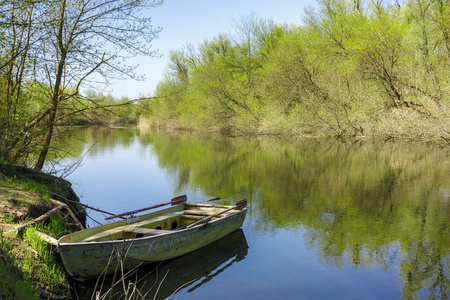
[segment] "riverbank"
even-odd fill
[[[78,199],[67,181],[47,174],[23,167],[0,162],[0,258],[0,298],[11,299],[34,299],[38,298],[65,299],[70,299],[70,281],[54,251],[54,246],[44,242],[41,236],[57,239],[61,236],[76,229],[67,223],[68,207],[77,215],[80,222],[84,223],[86,216],[84,211],[72,203]],[[66,201],[66,209],[53,210],[58,212],[53,214],[41,222],[32,223],[48,213],[61,201]]]
[[[406,141],[429,142],[429,141],[450,143],[450,106],[441,106],[441,109],[438,114],[436,109],[434,116],[420,114],[409,109],[397,109],[386,112],[378,112],[378,117],[367,121],[363,125],[359,124],[354,124],[346,129],[335,127],[319,126],[316,123],[313,125],[300,122],[289,122],[281,119],[275,122],[270,121],[266,121],[254,126],[244,126],[238,122],[231,124],[230,123],[224,124],[220,123],[214,124],[203,123],[199,124],[179,118],[167,119],[161,119],[157,116],[141,116],[136,124],[140,129],[151,128],[156,128],[170,130],[190,131],[204,133],[219,132],[234,136],[244,135],[255,136],[276,136],[290,138],[366,138],[384,141]]]

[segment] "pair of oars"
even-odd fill
[[[111,216],[105,218],[105,220],[109,220],[114,218],[121,217],[128,215],[133,215],[140,212],[157,208],[167,205],[171,204],[172,206],[184,203],[187,201],[187,197],[186,195],[182,195],[174,198],[169,202],[164,203],[145,208],[140,209],[123,213]]]
[[[184,203],[188,200],[186,195],[181,195],[183,196],[178,196],[174,198],[169,202],[164,203],[145,208],[114,215],[110,213],[107,213],[112,215],[110,216],[105,218],[105,220],[109,220],[115,218],[121,217],[129,215],[133,215],[140,212],[157,208],[167,205],[171,204],[172,206]],[[222,198],[218,197],[216,197],[206,201],[208,201],[208,202],[220,200]],[[106,213],[108,212],[100,211]]]
[[[169,202],[164,203],[141,209],[127,212],[111,216],[104,218],[107,220],[128,215],[133,215],[140,212],[160,207],[171,204],[172,206],[184,203],[188,200],[186,195],[182,195],[174,198]],[[241,210],[247,206],[247,200],[243,199],[235,204],[235,206],[228,208],[210,216],[208,216],[190,224],[185,227],[187,229],[192,228],[192,227],[200,224],[209,222],[213,218],[225,213],[231,210]],[[207,201],[212,201],[221,199],[217,197]],[[179,228],[182,229],[184,228]]]

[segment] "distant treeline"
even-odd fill
[[[171,52],[169,64],[163,80],[158,85],[154,97],[148,104],[149,111],[142,113],[151,124],[210,130],[234,131],[271,134],[336,135],[375,135],[390,137],[450,139],[450,0],[407,0],[402,3],[398,1],[319,0],[316,9],[310,8],[305,11],[302,25],[280,25],[251,15],[234,21],[235,34],[221,34],[197,46],[187,45],[182,49]]]
[[[86,92],[83,96],[73,99],[72,103],[69,106],[69,111],[77,111],[77,113],[69,116],[62,121],[61,125],[71,126],[76,125],[104,125],[108,126],[115,125],[136,125],[141,114],[145,113],[144,100],[131,100],[127,97],[117,98],[110,94],[104,94],[101,92],[96,92],[91,90]],[[96,106],[95,109],[91,108],[94,102]],[[60,113],[64,113],[63,109]]]

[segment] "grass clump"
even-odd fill
[[[18,263],[14,256],[11,254],[14,247],[13,242],[0,231],[0,298],[9,299],[34,299],[38,298],[38,292],[29,279],[24,278],[22,270],[19,268]]]
[[[69,185],[66,181],[53,176],[24,167],[13,165],[3,160],[0,160],[0,173],[1,175],[0,186],[11,188],[22,189],[33,193],[37,193],[43,196],[44,199],[50,199],[52,193],[60,195],[64,195]]]
[[[66,196],[70,184],[62,179],[24,167],[10,164],[0,160],[0,206],[4,208],[0,212],[0,232],[4,232],[1,237],[0,246],[0,299],[52,299],[56,298],[63,299],[70,299],[70,286],[65,272],[59,257],[54,250],[54,246],[48,244],[40,237],[39,232],[44,233],[57,239],[63,235],[70,233],[71,229],[65,225],[63,215],[53,215],[44,222],[25,229],[22,238],[8,234],[6,238],[6,232],[15,232],[14,228],[31,219],[36,218],[49,211],[52,206],[50,199],[53,193]]]
[[[3,217],[3,219],[4,223],[8,223],[6,224],[10,223],[10,224],[14,223],[14,221],[15,219],[13,215],[5,214]]]
[[[54,251],[54,247],[47,243],[39,236],[38,231],[42,232],[57,238],[70,232],[70,230],[66,229],[61,216],[57,215],[51,217],[49,221],[45,224],[39,224],[34,227],[30,227],[25,230],[24,235],[25,238],[28,243],[36,253],[29,253],[27,257],[23,260],[22,266],[22,270],[26,273],[28,278],[39,278],[39,282],[45,282],[45,288],[53,293],[62,294],[69,294],[68,287],[64,270]],[[37,256],[39,259],[38,263],[35,262]]]
[[[53,237],[57,239],[67,234],[72,233],[72,230],[68,229],[64,223],[64,221],[62,216],[58,214],[51,216],[47,222],[38,224],[33,228],[29,229],[34,229],[44,233]]]

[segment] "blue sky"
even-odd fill
[[[149,96],[155,89],[157,84],[162,78],[163,72],[168,62],[167,58],[170,51],[180,49],[185,45],[189,43],[195,46],[207,39],[211,39],[221,33],[234,34],[232,19],[238,20],[253,13],[258,17],[272,20],[278,24],[301,24],[305,7],[316,5],[316,0],[301,1],[297,0],[229,0],[223,1],[201,0],[165,0],[161,6],[152,9],[147,12],[153,21],[153,26],[162,28],[158,39],[153,40],[153,48],[159,50],[163,58],[146,58],[138,57],[132,60],[132,64],[139,64],[138,73],[146,76],[145,81],[126,80],[110,85],[104,93],[110,93],[117,97],[127,96],[132,99],[142,96]]]

